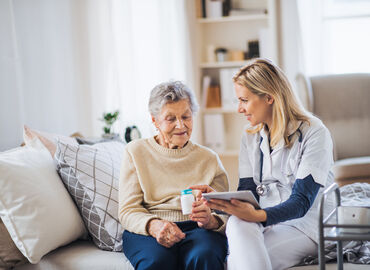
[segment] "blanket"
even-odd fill
[[[370,184],[366,183],[355,183],[350,185],[346,185],[340,188],[341,198],[341,205],[346,206],[365,206],[370,207]],[[370,241],[343,241],[343,260],[350,263],[361,264],[370,264]],[[325,241],[325,262],[335,261],[337,257],[337,249],[335,241]],[[309,256],[303,259],[300,265],[307,265],[318,264],[318,255],[314,256]]]

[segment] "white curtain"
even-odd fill
[[[297,4],[297,0],[280,0],[280,12],[279,16],[280,20],[280,50],[281,52],[280,59],[282,67],[289,80],[293,85],[294,90],[295,88],[295,79],[298,73],[303,71],[304,67],[303,65],[302,48],[301,31],[299,21],[298,9]]]
[[[319,24],[322,20],[318,16],[318,10],[320,10],[320,0],[280,0],[279,4],[280,36],[280,59],[282,67],[300,100],[305,108],[310,109],[308,105],[308,97],[305,91],[305,86],[303,78],[300,74],[312,75],[320,73],[321,69],[320,63],[321,59],[320,40],[320,29]]]
[[[87,121],[85,115],[89,115],[88,103],[84,102],[84,70],[78,58],[79,50],[78,42],[73,38],[78,36],[78,29],[72,28],[72,1],[43,1],[37,0],[33,1],[1,0],[0,5],[0,75],[0,91],[1,95],[0,104],[1,111],[0,132],[0,146],[1,150],[19,145],[22,141],[22,125],[25,123],[33,127],[43,130],[67,134],[79,130],[89,130],[91,122]]]
[[[308,1],[304,0],[297,0],[298,14],[300,30],[301,46],[300,53],[303,59],[302,65],[304,73],[310,75],[316,75],[324,73],[324,64],[323,62],[325,58],[323,54],[323,26],[322,21],[323,11],[322,4],[323,6],[322,0],[312,0]]]
[[[304,0],[280,0],[280,24],[281,60],[283,68],[294,87],[295,88],[299,87],[296,81],[297,74],[302,73],[312,75],[322,73],[322,67],[321,63],[322,59],[321,40],[321,7],[320,0],[312,0],[308,1]]]
[[[27,124],[35,129],[67,135],[78,131],[87,136],[99,136],[102,132],[102,123],[98,120],[104,112],[119,109],[121,113],[121,120],[114,130],[121,133],[126,125],[137,125],[145,137],[152,134],[150,119],[147,109],[148,95],[151,89],[160,82],[171,79],[183,80],[193,88],[193,76],[188,32],[186,0],[79,0],[0,0],[0,111],[0,151],[15,146],[22,141],[21,136],[22,125]]]
[[[99,111],[121,109],[121,122],[116,127],[116,131],[128,125],[138,125],[144,136],[151,135],[153,130],[147,108],[148,99],[150,91],[156,84],[171,79],[182,80],[189,84],[193,85],[193,76],[191,70],[189,34],[187,28],[186,9],[185,0],[136,0],[126,1],[114,0],[109,2],[108,6],[106,2],[96,1],[90,5],[89,16],[89,25],[97,24],[97,28],[92,29],[98,33],[90,33],[91,38],[89,41],[92,57],[90,66],[94,74],[100,74],[92,79],[91,90],[95,93],[92,106]],[[99,122],[94,121],[94,132],[100,129]],[[93,52],[101,52],[97,55]]]

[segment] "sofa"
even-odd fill
[[[25,128],[24,135],[25,146],[0,153],[0,218],[0,269],[14,269],[21,270],[44,269],[134,269],[121,251],[121,241],[122,229],[117,219],[117,203],[114,199],[117,186],[120,165],[120,155],[124,146],[122,143],[114,142],[98,143],[94,145],[78,145],[75,139],[64,136],[45,133]],[[366,265],[345,264],[345,269],[365,269]],[[307,266],[292,267],[292,269],[318,269],[317,265]],[[335,269],[336,264],[327,264],[327,269]],[[88,172],[93,165],[95,174]],[[110,187],[104,190],[101,185]],[[100,189],[99,193],[91,193]]]
[[[41,132],[24,127],[24,146],[16,148],[0,153],[0,269],[83,269],[88,268],[105,269],[133,269],[122,252],[122,238],[123,229],[118,220],[118,183],[121,158],[125,145],[121,142],[111,140],[90,145],[86,144],[80,145],[75,138]],[[62,258],[64,253],[66,257],[76,256],[76,260]],[[86,143],[88,140],[78,140]]]

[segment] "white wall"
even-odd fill
[[[0,16],[1,20],[0,27],[0,150],[2,150],[18,145],[21,140],[21,134],[19,130],[23,116],[21,109],[21,102],[18,91],[19,87],[16,76],[19,65],[19,60],[14,49],[14,38],[12,26],[12,16],[10,2],[8,1],[0,1]]]

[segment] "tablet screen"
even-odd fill
[[[251,191],[247,190],[242,190],[244,191],[224,192],[219,192],[203,193],[202,195],[206,200],[215,199],[228,200],[235,199],[248,202],[252,204],[255,208],[260,209],[260,207],[255,197]]]

